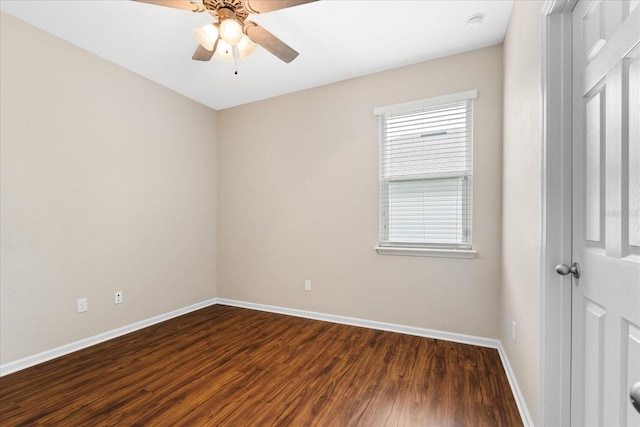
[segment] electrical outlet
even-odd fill
[[[311,291],[311,280],[305,280],[304,287],[305,291]]]
[[[79,313],[86,312],[88,309],[88,302],[87,298],[82,298],[77,300],[77,312]]]
[[[114,295],[114,304],[121,304],[123,301],[123,292],[121,291],[116,291]]]
[[[513,321],[512,322],[512,339],[515,343],[517,335],[516,334],[517,325],[515,320]]]

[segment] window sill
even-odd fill
[[[376,246],[375,249],[378,254],[383,255],[410,256],[440,257],[455,258],[470,259],[474,258],[476,254],[476,250],[462,250],[448,249],[426,248],[393,247],[386,247]]]

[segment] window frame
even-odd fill
[[[389,255],[430,256],[436,257],[473,258],[476,253],[472,245],[473,193],[473,101],[477,96],[478,90],[471,90],[462,92],[405,103],[375,108],[373,114],[380,117],[380,128],[379,145],[380,153],[379,176],[379,241],[375,249],[379,255]],[[421,109],[437,107],[463,101],[471,101],[471,107],[470,115],[467,119],[471,124],[471,134],[468,141],[469,159],[469,168],[465,171],[458,171],[436,172],[425,170],[421,174],[405,175],[399,175],[396,179],[392,179],[383,177],[382,168],[388,164],[384,163],[384,155],[386,147],[383,132],[383,120],[386,120],[388,115],[395,114],[410,113]],[[465,205],[462,209],[462,214],[471,216],[460,220],[463,225],[463,233],[467,234],[468,241],[460,243],[412,242],[389,241],[389,215],[387,211],[389,206],[390,190],[390,183],[408,181],[421,181],[425,183],[439,179],[452,179],[458,178],[464,180],[461,184],[467,186],[464,201]]]

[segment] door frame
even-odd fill
[[[553,267],[560,263],[571,264],[572,184],[572,12],[578,0],[545,0],[542,11],[541,24],[541,63],[542,153],[540,270],[540,324],[539,385],[539,425],[570,425],[571,413],[571,293],[572,289],[571,276],[559,276]]]

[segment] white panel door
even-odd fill
[[[573,234],[572,248],[573,260],[580,265],[580,277],[572,279],[572,361],[571,412],[572,426],[640,426],[640,415],[630,402],[629,395],[631,387],[640,380],[640,8],[635,0],[580,0],[573,12]]]

